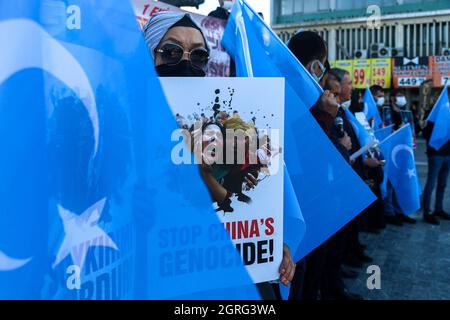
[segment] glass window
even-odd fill
[[[294,12],[297,13],[303,13],[304,11],[304,3],[309,1],[307,0],[294,0]]]
[[[383,6],[394,6],[398,5],[398,4],[397,0],[384,0],[382,1]]]
[[[282,0],[281,3],[281,15],[289,15],[293,14],[293,8],[294,0]]]
[[[318,2],[313,0],[305,0],[304,3],[304,12],[307,13],[313,13],[318,11]]]
[[[330,9],[330,0],[321,0],[317,1],[319,2],[319,11],[329,11]]]
[[[367,1],[354,1],[353,8],[354,9],[360,9],[367,8]]]
[[[339,10],[349,10],[353,9],[353,0],[336,0],[336,9]]]
[[[377,5],[381,7],[385,2],[387,0],[368,0],[367,3],[368,7],[370,5]],[[389,0],[387,1],[391,1],[395,2],[397,0]]]

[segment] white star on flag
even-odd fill
[[[416,175],[415,169],[408,169],[408,170],[407,174],[409,178],[415,177]]]
[[[82,270],[87,253],[90,247],[100,247],[98,246],[109,247],[119,251],[117,246],[109,236],[98,225],[98,223],[106,201],[106,197],[87,209],[80,215],[75,214],[59,205],[58,204],[58,209],[64,228],[65,236],[52,267],[54,268],[70,254],[74,264],[79,266]]]

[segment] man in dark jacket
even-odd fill
[[[230,15],[230,11],[233,3],[230,1],[219,0],[219,2],[220,6],[218,7],[213,11],[208,14],[208,16],[213,17],[224,20],[228,20],[228,19]]]
[[[438,150],[436,150],[428,144],[431,137],[434,126],[434,123],[428,122],[426,126],[423,130],[423,135],[427,141],[428,171],[427,180],[423,194],[423,217],[426,222],[433,224],[439,224],[438,216],[446,220],[450,220],[450,215],[443,210],[443,201],[450,170],[450,140]],[[431,209],[431,199],[432,193],[436,185],[437,182],[435,208],[434,213]]]
[[[311,109],[311,113],[324,131],[342,155],[347,161],[349,155],[348,151],[351,147],[350,138],[346,135],[339,135],[335,127],[335,120],[338,109],[338,104],[337,97],[339,94],[339,83],[332,83],[332,80],[328,81],[329,64],[327,64],[327,52],[326,45],[323,39],[316,33],[308,31],[304,31],[296,34],[289,42],[288,47],[311,75],[325,90],[317,102]],[[327,268],[328,265],[329,251],[332,255],[335,251],[336,236],[333,237],[314,250],[305,258],[297,263],[297,268],[291,288],[290,299],[318,300],[320,290],[322,299],[350,299],[361,298],[349,293],[346,289],[340,277],[340,259],[331,261],[333,268]],[[333,283],[337,283],[333,296],[326,295],[322,285],[324,277],[327,273],[331,275]],[[331,250],[327,250],[330,245],[332,246]]]
[[[416,220],[404,214],[398,204],[396,199],[396,195],[394,189],[389,181],[388,181],[386,189],[387,194],[384,200],[384,209],[386,222],[400,227],[404,223],[408,223],[412,224],[416,223]],[[407,101],[404,90],[400,88],[392,89],[390,96],[390,101],[389,110],[391,122],[394,132],[403,126],[408,123],[408,119],[405,116],[407,109]]]

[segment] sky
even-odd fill
[[[270,21],[270,0],[247,0],[247,3],[257,12],[263,12],[265,20],[269,25]],[[204,4],[200,5],[199,9],[192,7],[187,8],[185,7],[182,9],[186,10],[202,14],[202,15],[206,15],[210,12],[217,8],[219,1],[217,0],[205,0]]]

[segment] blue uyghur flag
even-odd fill
[[[329,140],[311,114],[309,110],[317,101],[322,92],[321,88],[282,42],[246,2],[238,0],[235,4],[228,22],[222,42],[236,62],[237,76],[274,77],[284,77],[286,81],[285,104],[285,160],[289,175],[306,224],[306,232],[302,242],[297,250],[293,249],[295,260],[302,258],[327,239],[374,201],[375,197],[366,185],[353,171]]]
[[[416,167],[413,148],[413,140],[410,125],[408,124],[395,132],[383,142],[381,143],[380,148],[386,160],[384,171],[385,173],[385,181],[382,182],[384,186],[389,179],[395,192],[397,201],[404,214],[410,215],[420,209],[420,187]]]
[[[363,125],[360,123],[349,109],[346,109],[345,112],[347,118],[351,124],[354,131],[357,137],[361,147],[365,146],[366,145],[374,139],[367,133],[367,132]]]
[[[367,87],[364,94],[363,99],[363,104],[364,106],[363,111],[368,121],[370,122],[373,117],[374,120],[374,129],[376,129],[380,128],[383,124],[383,122],[378,110],[378,109],[373,96],[369,88]]]
[[[374,134],[377,140],[380,142],[384,141],[390,134],[392,134],[394,124],[389,126],[385,127],[378,130],[374,131]]]
[[[212,208],[210,198],[195,166],[175,166],[171,160],[171,133],[177,126],[160,87],[149,54],[129,3],[110,0],[98,2],[85,0],[69,1],[1,1],[0,6],[0,62],[0,146],[3,155],[0,159],[0,299],[87,299],[242,298],[259,298],[237,252]]]
[[[450,106],[448,94],[448,85],[446,85],[443,90],[440,96],[427,120],[434,123],[434,127],[430,138],[429,145],[435,149],[438,150],[450,140]]]

